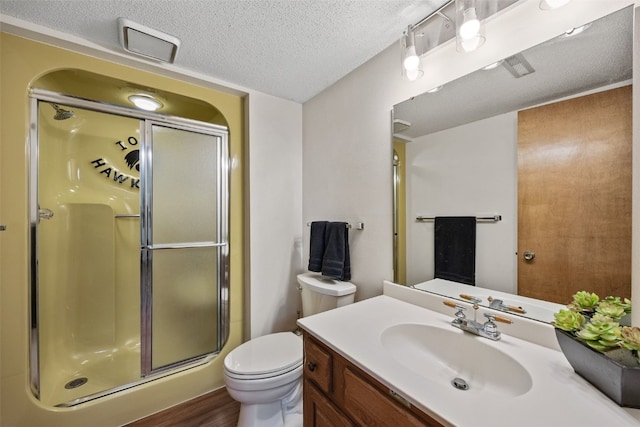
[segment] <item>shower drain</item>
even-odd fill
[[[84,377],[80,377],[72,380],[65,384],[65,389],[73,389],[81,386],[88,382],[88,378]]]
[[[460,378],[457,377],[452,380],[451,383],[456,389],[463,390],[467,390],[470,388],[468,384],[464,379]]]

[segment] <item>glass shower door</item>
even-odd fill
[[[219,261],[227,256],[225,200],[226,174],[226,147],[221,136],[180,129],[148,121],[146,129],[148,143],[145,153],[149,167],[145,182],[152,184],[145,188],[143,226],[147,234],[143,235],[142,256],[146,263],[143,298],[143,307],[147,313],[142,317],[145,336],[143,343],[143,374],[161,370],[217,350],[222,340],[220,317],[211,307],[219,307],[220,283],[224,283],[227,273]]]

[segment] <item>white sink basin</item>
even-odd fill
[[[465,382],[469,388],[460,393],[480,393],[515,397],[526,393],[532,388],[532,380],[528,371],[517,361],[495,347],[508,344],[499,341],[490,345],[484,342],[486,339],[464,332],[453,327],[450,330],[428,325],[415,323],[407,323],[391,326],[383,330],[380,336],[381,344],[398,363],[429,381],[453,387],[453,380],[460,390]]]

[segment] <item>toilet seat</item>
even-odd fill
[[[302,365],[303,355],[303,345],[300,337],[290,332],[283,332],[262,336],[248,341],[231,351],[224,359],[224,365],[225,375],[240,380],[251,380],[275,377],[294,370]]]

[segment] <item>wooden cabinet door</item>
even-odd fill
[[[304,427],[354,427],[354,424],[331,402],[308,380],[304,384],[304,400],[303,404],[304,418]]]
[[[396,403],[367,381],[349,368],[344,369],[345,389],[345,398],[344,409],[359,425],[370,427],[400,426],[407,427],[423,427],[429,425],[412,415],[406,408]]]
[[[314,381],[317,386],[325,393],[329,393],[332,389],[332,385],[331,381],[332,377],[332,359],[331,354],[310,338],[304,338],[304,378]]]

